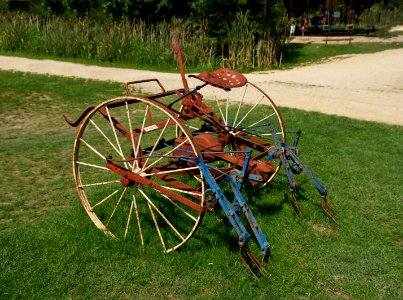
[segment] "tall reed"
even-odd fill
[[[177,65],[172,49],[172,38],[173,32],[177,32],[181,38],[181,47],[185,65],[194,68],[214,68],[222,66],[240,69],[266,67],[276,61],[273,57],[276,46],[272,41],[269,34],[258,34],[256,24],[250,21],[248,14],[240,14],[227,26],[227,38],[220,40],[207,36],[207,24],[203,21],[197,23],[189,19],[175,19],[154,24],[150,24],[140,20],[125,20],[102,23],[85,18],[77,19],[64,19],[54,16],[40,17],[22,13],[7,13],[0,16],[0,51],[6,51],[21,52],[36,55],[45,55],[70,58],[80,58],[104,62],[119,62],[140,67],[160,67],[164,69],[175,69]]]
[[[388,28],[393,26],[400,25],[403,19],[403,9],[401,6],[400,8],[396,7],[393,10],[385,8],[380,5],[374,5],[369,9],[365,9],[358,18],[359,25],[365,28],[368,25],[372,25],[378,28]]]

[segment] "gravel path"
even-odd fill
[[[337,57],[325,63],[310,65],[282,71],[255,72],[246,75],[248,80],[258,85],[272,97],[278,106],[282,106],[343,116],[359,119],[394,124],[403,125],[403,49],[396,49],[379,52],[374,54],[365,54]],[[0,56],[0,69],[91,79],[122,82],[152,78],[158,78],[167,89],[173,89],[181,86],[180,74],[175,74],[127,69],[109,68],[46,60],[36,60],[23,58]],[[157,87],[155,83],[142,85],[143,90],[149,92],[155,92]],[[191,85],[197,83],[190,81]]]

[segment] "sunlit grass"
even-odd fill
[[[275,299],[279,298],[292,299],[399,299],[403,297],[401,265],[402,242],[402,210],[401,199],[403,129],[399,126],[394,126],[281,108],[287,129],[303,129],[300,145],[301,157],[329,190],[329,200],[337,211],[337,224],[331,221],[321,212],[319,195],[306,177],[300,177],[300,199],[305,212],[301,219],[296,219],[286,199],[288,187],[282,171],[265,190],[248,187],[247,199],[272,247],[271,260],[268,264],[268,275],[256,282],[249,275],[238,256],[237,239],[221,211],[207,215],[193,238],[178,251],[168,255],[161,253],[159,245],[142,250],[138,243],[109,239],[95,228],[85,213],[75,192],[71,171],[71,149],[76,130],[67,126],[62,117],[63,112],[74,119],[88,106],[125,93],[122,86],[117,84],[6,72],[0,72],[0,153],[1,157],[0,232],[0,299],[61,299],[109,298],[126,299]]]
[[[287,45],[284,50],[284,58],[282,66],[284,68],[289,68],[298,65],[310,64],[325,61],[331,58],[342,55],[347,55],[371,53],[392,49],[403,48],[403,43],[395,42],[393,43],[357,43],[336,45],[314,44],[303,44],[291,43]]]

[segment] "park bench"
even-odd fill
[[[325,43],[326,46],[329,42],[333,42],[348,41],[350,45],[353,39],[351,36],[346,37],[342,37],[330,36],[326,35],[326,38],[323,40]]]

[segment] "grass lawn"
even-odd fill
[[[269,68],[279,69],[285,69],[312,63],[317,63],[338,55],[345,55],[371,53],[392,49],[403,48],[403,43],[396,42],[394,43],[354,43],[350,45],[346,44],[336,45],[331,44],[327,46],[323,44],[306,44],[290,43],[285,45],[283,51],[283,60],[280,67],[274,65]],[[0,55],[25,57],[35,59],[51,59],[76,63],[104,66],[107,67],[132,68],[136,69],[160,71],[167,72],[178,72],[179,68],[175,60],[175,65],[165,64],[161,64],[157,66],[151,65],[136,65],[119,62],[104,62],[93,60],[78,58],[73,58],[57,57],[46,55],[39,55],[26,53],[14,52],[0,51]],[[214,70],[220,66],[206,66],[200,68],[194,68],[190,66],[186,66],[186,71],[196,73],[205,70]],[[255,71],[251,69],[246,69],[243,72]]]
[[[144,249],[134,242],[112,240],[96,229],[82,208],[74,187],[71,164],[72,146],[76,131],[64,122],[62,113],[75,118],[88,106],[125,93],[120,84],[0,71],[0,155],[1,159],[0,230],[0,299],[358,299],[403,299],[403,236],[402,201],[403,127],[393,126],[285,108],[281,108],[287,129],[303,129],[299,146],[302,151],[301,158],[315,173],[329,190],[329,200],[337,212],[337,223],[332,222],[321,212],[319,196],[307,178],[301,176],[300,199],[305,213],[299,220],[294,216],[286,198],[288,188],[284,173],[280,172],[267,188],[249,193],[250,205],[272,246],[271,259],[267,266],[268,274],[257,282],[251,278],[238,257],[237,239],[221,212],[207,215],[193,238],[177,252],[166,255],[157,246]]]
[[[339,55],[346,55],[359,54],[372,53],[390,49],[403,48],[403,43],[397,42],[392,43],[358,43],[334,45],[316,44],[305,44],[291,43],[286,45],[284,49],[284,60],[281,68],[290,68],[301,65],[320,62]]]

